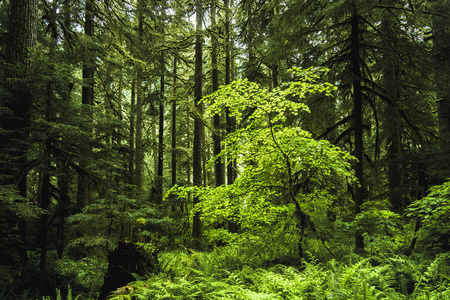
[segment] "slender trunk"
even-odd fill
[[[106,69],[104,83],[105,96],[104,97],[104,107],[105,113],[107,113],[109,109],[110,111],[114,111],[112,95],[112,90],[111,85],[112,81],[111,74],[112,70],[111,69],[111,65],[107,62]],[[106,140],[107,150],[110,151],[112,147],[114,133],[114,129],[107,133]]]
[[[87,158],[91,157],[91,152],[92,150],[89,142],[82,144],[81,149],[83,157],[80,166],[83,170],[78,175],[77,206],[79,210],[83,209],[86,205],[90,203],[91,195],[91,182],[87,174],[88,165]],[[82,76],[83,80],[82,93],[82,104],[86,106],[83,112],[92,122],[92,114],[90,109],[88,106],[93,106],[94,90],[94,75],[95,71],[94,62],[88,55],[88,59],[83,64]],[[91,0],[87,0],[85,6],[85,13],[84,30],[85,34],[88,38],[92,38],[94,35],[94,22],[93,20],[94,4]],[[82,129],[91,133],[90,125]],[[90,52],[93,50],[88,48],[86,51]]]
[[[227,85],[231,83],[231,46],[230,25],[230,0],[224,0],[225,12],[225,65],[225,85]]]
[[[142,71],[140,67],[138,67],[137,82],[136,95],[137,93],[136,102],[136,122],[135,145],[135,183],[139,191],[142,191],[143,174],[144,156],[143,150],[142,129],[143,125],[142,118],[143,94],[142,87]]]
[[[158,114],[156,107],[156,103],[152,103],[151,122],[151,134],[153,162],[153,171],[154,177],[156,177],[158,173],[158,146],[157,139],[158,141],[157,126],[157,122],[159,121]],[[153,186],[153,191],[151,192],[155,193],[155,190]]]
[[[226,43],[226,50],[225,73],[225,84],[231,84],[231,49],[232,41],[231,43],[230,16],[230,9],[229,4],[230,6],[229,0],[225,0],[225,21]],[[235,161],[227,161],[227,185],[233,184],[235,179]],[[231,134],[235,129],[235,118],[230,116],[229,110],[227,107],[226,112],[226,122],[227,124],[226,129],[227,135]]]
[[[400,187],[402,183],[402,167],[400,162],[401,140],[401,122],[400,124],[401,117],[395,107],[388,103],[384,103],[384,131],[386,136],[387,152],[387,176],[389,199],[393,212],[402,213],[405,206]],[[383,41],[385,52],[383,64],[383,84],[391,103],[398,103],[399,99],[399,94],[400,83],[398,79],[399,68],[398,63],[399,59],[393,55],[396,54],[389,49],[396,49],[395,40],[397,37],[394,26],[391,20],[391,12],[385,12],[382,19],[381,30],[384,38]]]
[[[136,103],[136,81],[137,80],[133,79],[131,89],[130,112],[130,121],[129,144],[129,148],[130,148],[129,152],[128,173],[129,183],[135,183],[134,177],[135,175],[135,171],[134,173],[135,167],[135,117],[136,111],[135,107]]]
[[[43,215],[42,215],[39,221],[39,236],[40,256],[40,270],[44,271],[46,267],[47,240],[48,226],[48,217],[47,212]],[[40,175],[39,194],[38,201],[40,209],[41,207],[45,212],[49,208],[50,202],[50,175],[47,171]]]
[[[253,4],[253,1],[248,1],[247,6],[248,4],[247,11],[248,20],[247,23],[247,47],[248,59],[246,73],[246,77],[250,81],[255,81],[257,76],[257,72],[254,52],[253,41],[254,36],[253,23],[253,12],[252,8]]]
[[[143,100],[142,77],[142,66],[137,65],[136,93],[136,127],[135,146],[136,150],[135,167],[135,183],[139,191],[142,192],[143,173],[144,157],[142,134],[143,121],[142,118]],[[143,34],[143,0],[139,0],[137,5],[138,15],[138,37],[142,42]]]
[[[186,134],[187,144],[186,146],[189,150],[191,147],[191,130],[190,113],[190,109],[188,106],[186,109]],[[192,181],[192,171],[190,158],[188,157],[186,165],[187,183],[188,186],[190,186]]]
[[[56,242],[57,248],[58,258],[62,258],[63,252],[65,245],[65,218],[69,215],[70,203],[70,197],[69,195],[71,178],[69,166],[64,162],[59,166],[60,172],[58,175],[58,183],[59,195],[60,201],[58,210],[59,220],[59,226],[57,229],[57,238]]]
[[[208,183],[210,178],[206,166],[207,161],[210,160],[211,156],[211,151],[210,147],[206,145],[206,140],[207,134],[205,129],[207,129],[202,124],[202,130],[203,136],[201,142],[201,149],[203,149],[202,154],[202,177],[202,182],[204,187],[208,186]]]
[[[71,170],[66,159],[66,161],[59,161],[57,169],[57,181],[59,193],[58,194],[60,201],[56,212],[58,220],[57,228],[56,243],[58,258],[62,258],[65,245],[65,219],[69,216],[70,208],[70,186],[72,179]],[[65,32],[71,28],[71,0],[64,0],[62,10],[63,8],[63,23]],[[70,82],[63,93],[62,98],[65,106],[70,102],[70,96],[73,86]],[[68,41],[68,37],[65,33],[63,42],[63,46],[66,57],[70,56],[71,52],[70,42]],[[66,112],[64,112],[57,118],[60,118],[59,122],[64,122],[67,117]],[[67,142],[65,137],[62,143]]]
[[[39,207],[46,212],[40,217],[39,224],[39,240],[38,245],[41,251],[40,254],[40,270],[45,272],[46,265],[47,243],[47,235],[49,228],[49,223],[47,211],[49,207],[51,199],[51,192],[50,190],[51,186],[50,179],[51,181],[50,170],[52,169],[51,160],[51,155],[50,150],[52,146],[49,138],[43,143],[43,153],[44,159],[42,168],[39,175],[39,182],[38,199]],[[54,96],[53,98],[54,85],[52,81],[48,81],[47,86],[45,102],[45,112],[44,117],[47,122],[51,122],[55,120],[52,116],[52,105],[55,101]],[[56,28],[56,19],[57,7],[55,1],[52,6],[52,9],[49,20],[51,23],[53,28]],[[51,37],[54,41],[50,46],[50,57],[53,57],[55,51],[57,38],[56,30],[51,31]]]
[[[162,53],[161,58],[161,63],[162,73],[160,77],[160,93],[159,116],[159,122],[158,145],[158,167],[155,185],[156,185],[156,197],[157,197],[156,201],[158,204],[162,204],[163,192],[163,167],[164,157],[163,159],[164,151],[164,108],[165,86],[165,77],[164,73],[165,69],[164,55]]]
[[[186,147],[187,149],[191,149],[191,123],[190,110],[189,106],[186,106]],[[191,187],[192,183],[192,173],[191,162],[191,158],[188,154],[186,161],[186,176],[187,174],[186,185]],[[191,198],[191,194],[192,193],[188,192],[186,201],[185,202],[181,209],[181,213],[188,212],[188,205],[190,202]]]
[[[202,97],[202,21],[202,0],[195,0],[196,10],[196,32],[195,55],[195,89],[194,102],[196,114],[202,115],[202,105],[200,101]],[[204,150],[202,148],[204,137],[204,129],[200,118],[197,115],[194,120],[194,133],[193,156],[193,186],[202,187],[202,157]],[[202,212],[196,211],[193,218],[193,237],[198,248],[202,248],[203,225],[200,217]],[[198,197],[194,196],[193,203],[195,207],[200,201]]]
[[[271,68],[272,82],[272,86],[273,88],[277,88],[279,85],[279,73],[278,62],[278,58],[276,58],[274,63],[272,64]],[[274,8],[270,10],[270,21],[272,21],[276,14],[276,9]],[[273,38],[274,38],[276,34],[273,29],[273,27],[271,27],[270,32],[270,37]]]
[[[359,214],[363,203],[364,195],[363,158],[364,160],[363,151],[363,129],[362,106],[362,90],[361,83],[360,54],[359,27],[359,16],[355,7],[351,21],[351,58],[353,78],[353,100],[354,134],[355,144],[354,155],[357,160],[354,165],[354,170],[358,183],[355,187],[355,214]],[[355,243],[356,251],[364,251],[364,242],[362,232],[358,229],[355,234]]]
[[[40,249],[40,269],[42,272],[45,271],[46,265],[47,243],[47,235],[49,227],[48,214],[47,210],[48,210],[50,204],[51,198],[50,188],[51,188],[50,178],[51,162],[50,164],[51,154],[50,155],[51,143],[47,138],[43,146],[44,160],[41,172],[39,175],[39,182],[38,203],[40,208],[44,210],[45,213],[41,216],[39,220],[38,233],[38,246]],[[48,82],[47,87],[46,112],[45,117],[47,122],[51,122],[50,115],[50,104],[52,101],[52,97],[53,87],[51,82]]]
[[[171,182],[172,186],[177,185],[177,160],[176,145],[177,147],[176,138],[177,130],[176,126],[177,122],[177,88],[176,84],[177,84],[176,78],[177,74],[177,57],[175,54],[174,58],[173,73],[173,96],[174,98],[172,104],[172,124],[171,131],[172,135],[171,140],[171,150],[172,148],[171,157],[172,178]]]
[[[220,154],[222,150],[221,147],[221,137],[220,130],[221,132],[220,119],[220,113],[214,115],[213,120],[214,127],[213,134],[214,148],[213,155],[216,156]],[[213,40],[212,42],[213,44],[211,56],[212,72],[212,91],[214,92],[218,90],[219,86],[218,70],[217,57],[217,43]],[[215,186],[217,187],[224,184],[223,171],[223,164],[220,158],[216,158],[214,166]],[[211,25],[214,31],[216,25],[216,6],[214,0],[211,5]]]
[[[224,0],[225,12],[225,35],[226,33],[225,42],[226,51],[225,56],[225,84],[227,85],[231,83],[232,71],[232,45],[231,26],[230,13],[231,15],[230,4],[230,0]],[[227,161],[227,166],[226,170],[227,178],[227,184],[229,185],[234,183],[236,176],[236,160],[232,161]],[[225,112],[226,118],[226,130],[227,134],[232,133],[235,129],[235,118],[230,116],[228,107]],[[227,222],[228,230],[233,233],[237,233],[239,228],[238,224],[235,222],[230,220]]]

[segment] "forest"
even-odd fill
[[[450,0],[0,0],[0,300],[125,299],[450,299]]]

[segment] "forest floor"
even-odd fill
[[[313,259],[309,253],[309,258],[301,260],[287,256],[270,261],[263,261],[258,253],[232,246],[216,247],[210,252],[193,252],[189,253],[184,250],[161,252],[159,256],[160,271],[143,276],[134,274],[137,280],[115,291],[109,299],[117,300],[152,299],[288,299],[444,299],[450,299],[450,252],[427,257],[422,254],[407,256],[395,254],[383,254],[363,257],[355,254],[349,254],[338,259],[333,259],[323,262]],[[47,300],[96,299],[103,282],[103,275],[107,267],[107,262],[91,259],[72,260],[64,259],[55,261],[54,272],[60,272],[57,276],[65,278],[68,289],[63,287],[52,296],[32,298],[32,291],[20,296],[3,291],[0,299],[40,299]]]

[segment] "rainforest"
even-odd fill
[[[33,300],[260,299],[450,299],[450,1],[391,0],[0,0],[0,300]]]

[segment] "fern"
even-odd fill
[[[69,285],[68,287],[67,296],[64,298],[62,297],[61,292],[59,289],[56,289],[56,299],[54,300],[64,300],[62,299],[71,300],[75,300],[80,299],[81,296],[79,295],[74,298],[72,295],[72,291]],[[49,297],[47,296],[45,296],[41,298],[43,299],[41,300],[53,300]]]
[[[301,299],[374,299],[450,299],[449,276],[449,255],[440,255],[431,261],[419,260],[401,256],[377,257],[362,258],[351,254],[344,261],[331,260],[324,264],[311,258],[303,263],[302,269],[279,264],[266,268],[245,264],[246,259],[239,256],[249,249],[239,249],[229,246],[208,253],[196,252],[190,255],[181,251],[163,253],[160,257],[164,273],[152,275],[148,280],[132,283],[133,289],[129,295],[124,295],[117,299],[168,299]],[[231,260],[234,267],[229,269]]]

